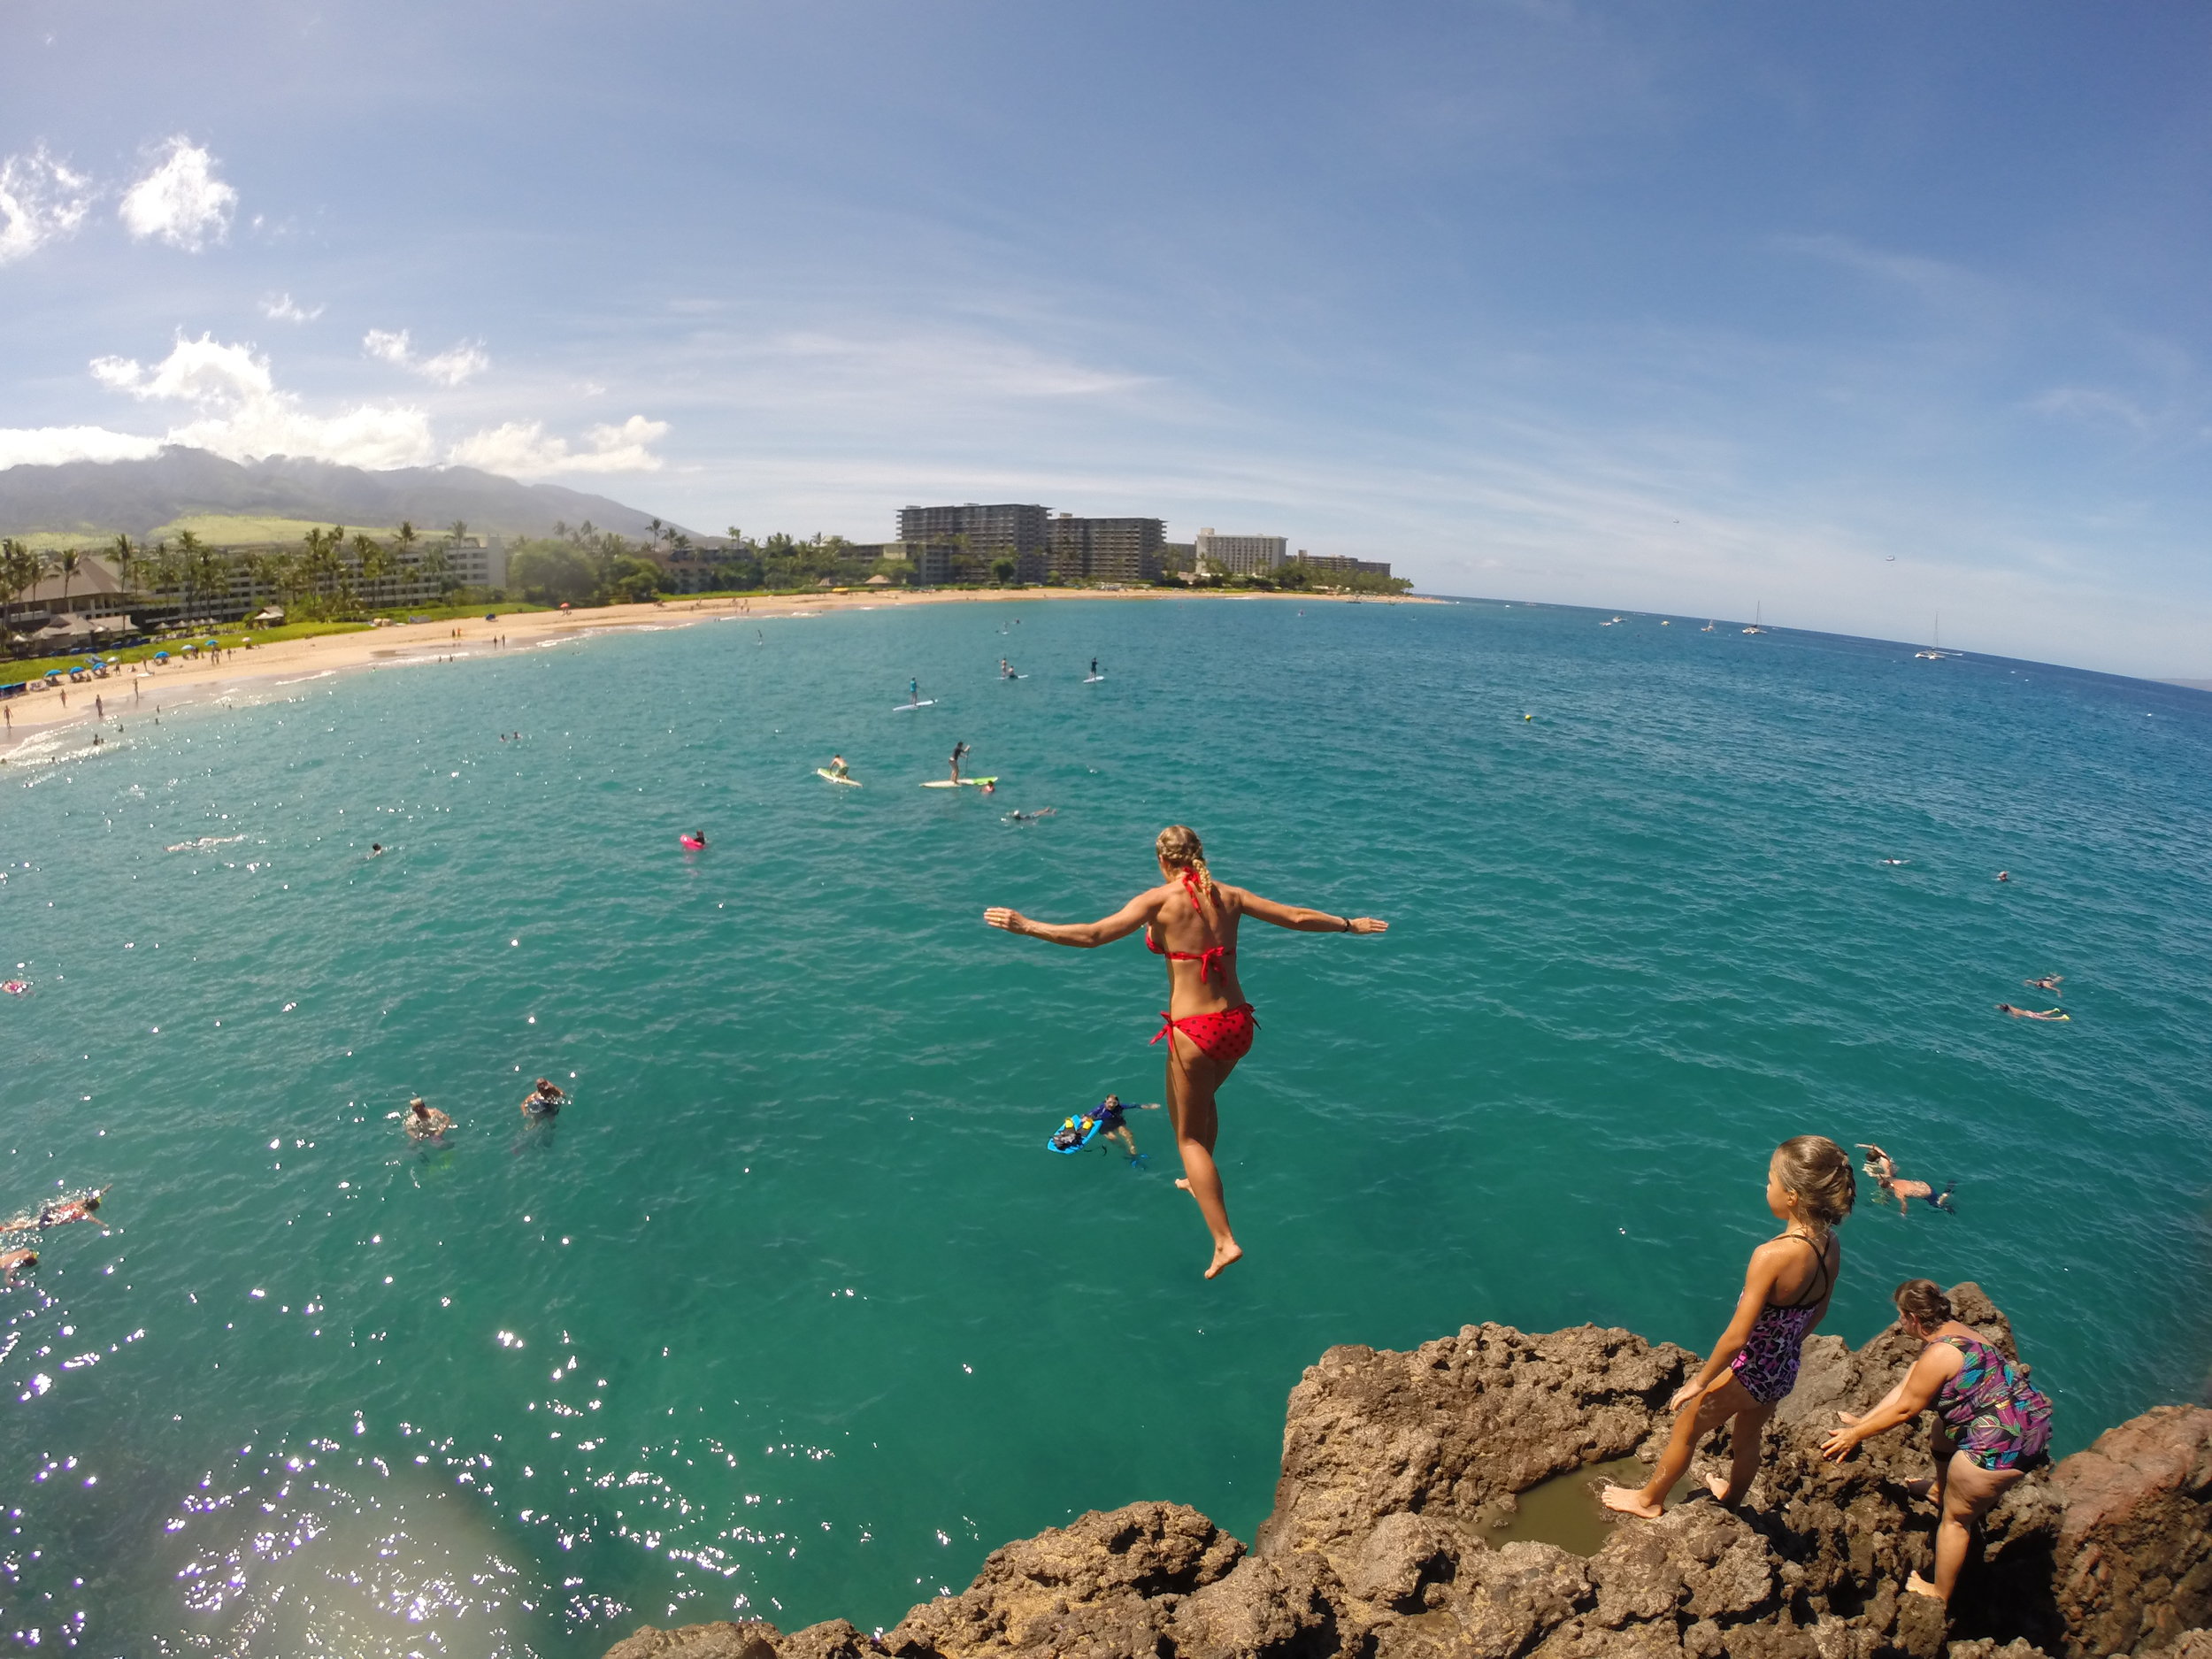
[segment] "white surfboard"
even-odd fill
[[[1082,683],[1087,684],[1099,683],[1105,680],[1106,676],[1100,674],[1086,677]]]
[[[934,706],[935,699],[926,699],[902,704],[893,705],[893,711],[901,711]]]
[[[862,787],[860,780],[836,774],[825,768],[817,768],[816,774],[824,780],[832,783],[851,787]]]
[[[973,778],[962,779],[956,782],[950,780],[928,780],[922,783],[920,787],[936,789],[946,789],[964,787],[981,787],[987,784],[995,785],[998,780],[995,775]]]

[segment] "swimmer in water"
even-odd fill
[[[18,1271],[35,1265],[39,1258],[37,1251],[28,1248],[20,1248],[0,1253],[0,1285],[12,1285]]]
[[[2039,1011],[2016,1007],[2006,1002],[1999,1002],[1995,1010],[2013,1017],[2035,1020],[2048,1020],[2065,1021],[2071,1018],[2059,1007]]]
[[[703,849],[708,843],[703,831],[695,829],[681,838],[697,849]]]
[[[37,1211],[19,1217],[0,1227],[0,1233],[46,1228],[77,1221],[90,1220],[105,1228],[106,1224],[96,1213],[108,1187],[104,1187],[81,1199],[73,1200],[52,1200],[42,1205]]]
[[[367,856],[372,857],[381,856],[384,850],[380,843],[373,842],[371,853]]]
[[[1163,1110],[1162,1104],[1125,1105],[1117,1094],[1109,1094],[1102,1102],[1066,1122],[1053,1141],[1059,1146],[1063,1137],[1071,1137],[1068,1145],[1080,1144],[1091,1123],[1097,1123],[1103,1139],[1121,1141],[1132,1160],[1141,1156],[1123,1115],[1129,1110]]]
[[[957,742],[950,757],[950,779],[956,785],[960,780],[960,768],[963,760],[969,751],[970,746],[964,741]]]
[[[1017,809],[1009,815],[1007,821],[1015,824],[1032,823],[1056,814],[1056,809],[1048,808],[1028,812]]]
[[[527,1118],[549,1118],[556,1115],[568,1098],[561,1089],[549,1079],[541,1078],[536,1080],[534,1089],[521,1102],[520,1110]]]
[[[421,1096],[411,1098],[407,1110],[403,1116],[403,1127],[411,1139],[426,1141],[434,1141],[453,1127],[453,1119],[442,1110],[429,1107]]]
[[[1891,866],[1901,866],[1907,864],[1909,861],[1896,858],[1886,858],[1878,862],[1885,865]]]
[[[1002,657],[1000,661],[1000,677],[1003,680],[1010,680],[1017,678],[1007,658]]]
[[[2009,882],[2009,874],[2008,871],[2000,871],[1993,879],[2000,882]]]
[[[1870,1155],[1863,1166],[1863,1171],[1875,1180],[1884,1199],[1896,1199],[1901,1215],[1909,1213],[1909,1199],[1918,1198],[1933,1209],[1947,1213],[1956,1213],[1948,1201],[1957,1183],[1950,1181],[1939,1194],[1926,1182],[1900,1177],[1893,1158],[1877,1145],[1858,1142],[1859,1148]]]
[[[841,779],[848,776],[848,764],[841,754],[833,756],[826,770],[831,775]]]
[[[2060,987],[2064,976],[2057,975],[2047,975],[2041,978],[2027,979],[2023,984],[2031,988],[2039,988],[2054,994],[2059,994]]]

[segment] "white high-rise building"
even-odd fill
[[[1286,561],[1286,537],[1279,536],[1248,535],[1220,535],[1209,526],[1197,532],[1194,550],[1202,570],[1211,569],[1225,574],[1263,574],[1273,572]]]

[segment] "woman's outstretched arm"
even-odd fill
[[[1387,931],[1387,922],[1367,917],[1348,917],[1313,909],[1285,905],[1239,888],[1239,908],[1244,915],[1287,929],[1302,932],[1375,933]]]
[[[1963,1356],[1948,1344],[1931,1343],[1895,1388],[1859,1420],[1833,1430],[1823,1443],[1822,1456],[1839,1462],[1861,1442],[1901,1424],[1910,1421],[1932,1404],[1944,1382],[1963,1367]]]
[[[1113,915],[1091,924],[1055,925],[1035,921],[1008,907],[987,908],[983,919],[994,927],[1075,948],[1090,949],[1118,940],[1145,926],[1157,916],[1164,893],[1157,889],[1139,895]]]

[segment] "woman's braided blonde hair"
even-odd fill
[[[1161,831],[1155,842],[1157,859],[1172,870],[1189,874],[1194,902],[1202,904],[1203,896],[1212,894],[1213,884],[1198,833],[1185,825],[1171,825]]]

